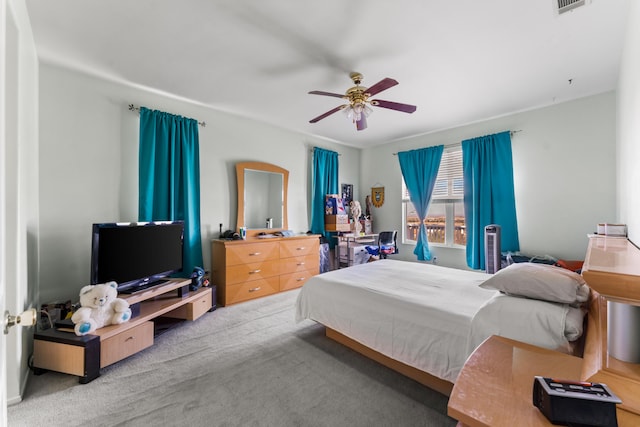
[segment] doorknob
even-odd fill
[[[37,310],[34,308],[27,310],[16,316],[10,314],[9,311],[5,311],[4,322],[5,323],[4,332],[5,336],[9,332],[9,328],[15,325],[28,326],[32,326],[36,324],[37,320]]]

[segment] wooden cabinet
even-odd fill
[[[583,266],[582,275],[589,285],[593,289],[608,300],[640,305],[640,250],[632,243],[624,237],[595,236],[589,236],[589,245]]]
[[[319,235],[304,235],[291,237],[261,239],[250,237],[246,240],[213,240],[211,249],[212,257],[212,267],[211,276],[212,282],[217,288],[218,304],[229,305],[280,292],[301,287],[308,278],[319,273]]]
[[[101,369],[119,361],[153,345],[154,341],[154,324],[153,320],[161,316],[194,321],[212,308],[212,290],[208,287],[189,292],[190,279],[174,279],[163,285],[152,288],[138,294],[118,296],[127,300],[137,315],[124,324],[106,326],[97,330],[92,335],[76,336],[72,328],[54,328],[34,333],[34,351],[33,364],[36,375],[50,370],[80,376],[80,383],[87,383],[98,377]]]
[[[193,321],[197,319],[212,309],[212,292],[205,292],[203,293],[197,294],[197,299],[192,300],[165,314],[164,317],[168,317]]]
[[[132,328],[101,341],[100,360],[100,369],[108,366],[153,345],[154,339],[154,326],[152,321],[146,321]]]

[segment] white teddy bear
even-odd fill
[[[97,329],[112,324],[120,324],[128,321],[131,317],[131,311],[129,307],[129,303],[123,299],[117,298],[117,283],[113,281],[104,284],[88,285],[83,287],[80,292],[80,303],[81,307],[72,315],[71,319],[75,326],[74,329],[76,335],[81,336],[91,333]]]

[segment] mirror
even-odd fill
[[[236,169],[238,189],[238,205],[237,228],[245,227],[249,230],[262,229],[269,229],[280,230],[288,228],[287,213],[287,204],[288,172],[287,170],[271,164],[260,162],[243,162],[236,165]]]

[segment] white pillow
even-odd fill
[[[566,316],[565,323],[564,333],[566,338],[570,341],[574,341],[578,339],[583,334],[584,322],[584,317],[586,313],[585,309],[570,306]]]
[[[515,263],[495,273],[491,278],[480,284],[481,288],[498,290],[507,294],[520,296],[547,301],[578,305],[587,301],[589,296],[589,288],[581,275],[561,267],[539,263]]]

